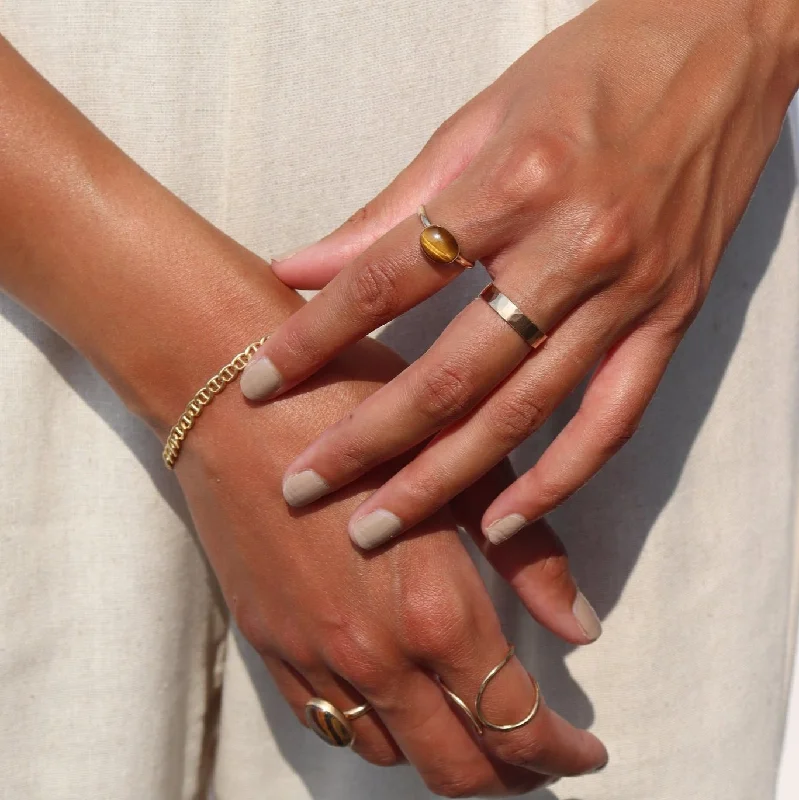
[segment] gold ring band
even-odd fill
[[[350,722],[372,711],[371,705],[367,703],[342,712],[332,704],[321,698],[313,697],[305,705],[305,716],[309,726],[320,738],[328,744],[337,747],[351,747],[355,740],[355,732]]]
[[[513,731],[530,723],[539,711],[541,700],[540,687],[534,677],[529,676],[535,689],[535,700],[532,708],[526,716],[519,722],[507,724],[496,724],[487,720],[482,710],[483,696],[490,683],[515,654],[515,647],[511,645],[504,659],[488,673],[482,682],[476,696],[474,714],[470,709],[467,704],[442,681],[440,676],[436,676],[437,681],[447,696],[467,718],[473,727],[477,735],[482,736],[485,728],[501,732]]]
[[[526,316],[522,310],[492,283],[489,283],[480,293],[479,297],[485,301],[533,350],[538,347],[547,339],[547,335],[543,332]]]
[[[427,215],[423,205],[418,208],[419,218],[423,226],[423,230],[420,235],[420,242],[423,252],[434,261],[445,264],[456,263],[466,269],[472,268],[475,263],[468,260],[461,255],[459,246],[453,234],[445,228],[432,224]]]
[[[483,681],[478,691],[475,703],[475,715],[483,727],[496,731],[503,732],[516,730],[530,723],[536,715],[540,707],[541,697],[540,688],[536,680],[531,675],[531,680],[535,689],[535,700],[532,708],[525,718],[515,723],[501,725],[490,722],[485,717],[482,711],[482,702],[485,691],[490,683],[515,654],[515,647],[511,645],[504,659],[490,671]]]
[[[481,724],[471,711],[466,703],[443,682],[439,676],[436,676],[439,684],[450,700],[460,709],[470,722],[478,736],[482,736],[484,732]]]

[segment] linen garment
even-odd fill
[[[786,129],[722,264],[703,310],[677,353],[634,441],[552,518],[570,551],[576,578],[604,621],[604,636],[593,646],[576,649],[539,630],[501,583],[485,570],[510,639],[556,709],[578,725],[591,727],[610,748],[610,767],[602,774],[564,781],[535,797],[565,800],[768,800],[773,797],[782,739],[797,607],[797,451],[799,419],[799,228],[794,158]],[[2,499],[0,503],[0,797],[10,800],[167,800],[204,797],[212,781],[218,800],[419,800],[431,796],[409,767],[380,770],[324,744],[297,724],[252,651],[228,628],[174,478],[161,464],[159,444],[123,406],[79,354],[10,300],[0,301]],[[215,224],[263,256],[277,253],[327,233],[370,199],[418,152],[434,129],[547,32],[585,8],[582,0],[326,0],[5,0],[0,6],[0,31],[54,84],[138,162]],[[410,359],[418,356],[486,281],[476,269],[383,332],[384,339]],[[528,468],[577,407],[574,398],[514,458],[517,470]]]

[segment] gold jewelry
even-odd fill
[[[473,268],[474,263],[469,261],[460,254],[460,248],[453,234],[445,228],[432,224],[427,216],[424,206],[418,208],[418,214],[424,228],[420,235],[420,241],[423,252],[434,261],[441,263],[456,263],[467,269]]]
[[[196,419],[215,396],[224,389],[226,385],[236,379],[246,366],[256,351],[267,339],[268,335],[251,344],[242,352],[238,354],[203,386],[194,396],[188,404],[178,422],[171,430],[167,438],[162,455],[165,466],[169,469],[173,469],[188,431],[193,427]]]
[[[495,284],[491,283],[481,291],[479,297],[485,301],[530,347],[534,349],[538,347],[547,339],[547,335],[540,330],[508,297],[498,290]]]
[[[486,719],[482,711],[482,702],[484,693],[490,682],[510,660],[515,652],[515,647],[511,645],[507,654],[501,662],[491,670],[483,681],[478,691],[475,703],[475,713],[477,718],[484,727],[492,730],[504,732],[518,729],[530,723],[539,710],[541,698],[540,688],[536,680],[531,675],[531,680],[535,689],[535,701],[531,710],[524,719],[516,723],[501,725],[492,723]]]
[[[465,714],[478,736],[482,736],[484,732],[481,724],[471,711],[466,703],[445,684],[439,676],[435,676],[442,689],[451,701]]]
[[[351,746],[355,739],[355,733],[350,722],[372,711],[371,705],[367,703],[343,712],[327,701],[321,698],[313,697],[305,704],[305,716],[310,728],[328,744],[338,747],[344,747]]]

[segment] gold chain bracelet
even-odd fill
[[[192,428],[197,418],[216,395],[220,393],[230,382],[234,381],[247,365],[256,351],[267,340],[268,334],[257,341],[252,343],[242,352],[238,354],[203,386],[194,396],[188,404],[178,422],[171,430],[167,439],[162,455],[165,466],[169,469],[173,469],[188,431]]]

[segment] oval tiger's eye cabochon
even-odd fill
[[[424,229],[420,235],[421,248],[432,260],[442,263],[451,263],[459,256],[459,247],[455,238],[449,231],[438,226],[429,226]]]
[[[319,704],[310,701],[306,706],[306,718],[312,730],[327,743],[339,747],[347,747],[353,742],[353,733],[349,723],[342,717],[338,716],[330,710]]]

